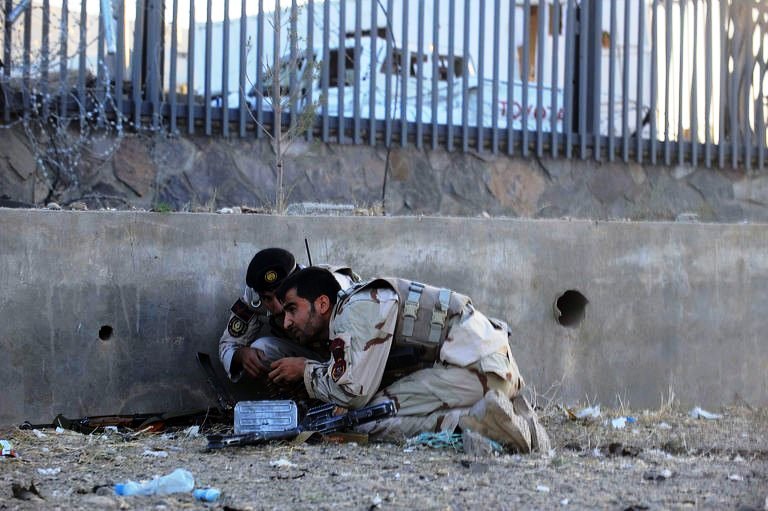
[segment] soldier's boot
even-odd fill
[[[513,408],[516,414],[525,418],[527,421],[531,435],[531,450],[546,453],[551,449],[551,443],[545,429],[539,421],[537,415],[528,401],[521,394],[512,399]]]
[[[483,398],[471,407],[467,415],[462,416],[459,421],[459,426],[463,429],[469,429],[523,453],[529,453],[531,449],[531,433],[527,420],[515,413],[511,400],[496,390],[489,390]]]

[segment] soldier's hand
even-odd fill
[[[265,353],[261,350],[255,348],[245,347],[247,348],[242,348],[236,352],[236,356],[239,356],[242,367],[249,376],[253,378],[261,378],[265,376],[269,370]]]
[[[307,359],[302,357],[288,357],[277,360],[271,364],[272,371],[268,375],[270,380],[278,384],[285,384],[298,381],[303,379],[304,371]]]

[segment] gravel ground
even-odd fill
[[[318,444],[253,446],[205,452],[205,437],[190,438],[183,433],[142,434],[127,442],[119,434],[97,432],[91,435],[45,430],[43,436],[13,428],[0,428],[0,439],[11,440],[20,457],[0,459],[0,509],[163,509],[208,508],[231,510],[283,509],[433,509],[448,510],[479,509],[768,509],[768,409],[729,408],[721,411],[723,417],[716,420],[694,419],[681,411],[654,411],[604,410],[600,419],[572,420],[563,408],[551,408],[543,419],[555,446],[551,453],[524,456],[508,454],[476,458],[454,449],[388,444]],[[168,473],[180,467],[191,471],[198,487],[217,487],[223,492],[217,503],[196,503],[191,495],[115,497],[111,485],[130,479],[138,480]],[[13,484],[28,488],[32,482],[41,496],[26,501],[13,497]],[[623,429],[615,429],[605,420],[630,415],[638,420]]]

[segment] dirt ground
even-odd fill
[[[183,433],[141,434],[126,442],[120,434],[98,431],[90,435],[43,430],[45,436],[12,428],[0,428],[0,439],[10,440],[20,457],[0,459],[0,509],[166,509],[206,508],[232,510],[289,509],[437,509],[441,510],[498,509],[711,509],[768,510],[768,409],[739,408],[718,410],[724,417],[714,420],[690,418],[687,410],[629,411],[603,410],[600,418],[573,421],[562,407],[550,407],[542,418],[553,440],[553,450],[546,454],[527,455],[505,454],[474,458],[457,449],[389,444],[318,444],[250,446],[205,452],[205,437],[189,437]],[[216,487],[223,493],[216,503],[198,503],[189,495],[115,497],[112,484],[170,473],[180,467],[191,471],[198,487]],[[25,501],[13,496],[13,483],[28,489],[32,482],[41,496]],[[622,415],[637,418],[623,429],[614,429],[609,421]]]

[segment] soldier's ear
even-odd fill
[[[326,295],[321,295],[316,298],[315,303],[315,307],[317,311],[321,314],[325,314],[329,312],[331,308],[331,303],[329,297]]]

